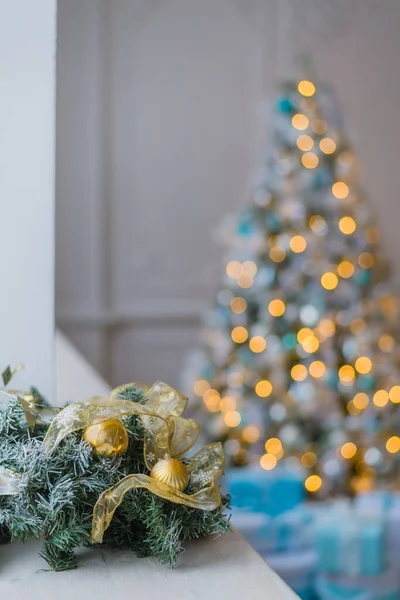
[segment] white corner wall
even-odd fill
[[[15,366],[22,361],[27,369],[19,375],[14,384],[21,388],[35,384],[49,398],[53,392],[54,296],[54,166],[55,96],[56,9],[55,0],[0,0],[0,218],[1,222],[0,245],[0,372],[8,365]]]

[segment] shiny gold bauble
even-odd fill
[[[98,424],[87,427],[84,432],[83,435],[84,440],[91,445],[95,453],[99,456],[107,458],[113,458],[121,455],[125,453],[128,447],[128,435],[126,430],[122,423],[116,419],[110,419]]]
[[[178,491],[184,491],[189,482],[189,474],[187,468],[178,459],[166,458],[157,462],[151,471],[150,476],[160,483],[165,484]]]

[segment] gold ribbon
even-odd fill
[[[22,480],[20,475],[10,470],[0,466],[0,495],[18,495],[22,488]]]
[[[93,396],[86,401],[70,405],[56,415],[49,427],[43,443],[44,452],[51,454],[65,437],[71,433],[102,422],[109,419],[130,415],[139,416],[145,431],[144,460],[149,472],[157,462],[165,457],[181,458],[194,446],[200,431],[199,423],[192,419],[186,419],[181,416],[187,406],[187,399],[165,383],[158,382],[151,386],[146,384],[132,383],[121,386],[112,391],[111,397]],[[194,493],[186,494],[157,481],[146,474],[131,474],[101,494],[94,508],[92,527],[92,542],[101,543],[105,530],[109,527],[115,511],[129,490],[137,488],[144,488],[161,497],[172,502],[207,511],[213,510],[222,504],[220,494],[216,479],[224,473],[224,455],[221,443],[207,445],[190,459],[185,459],[190,478],[190,487]],[[140,404],[124,399],[124,392],[133,387],[143,391],[145,395],[145,404]]]

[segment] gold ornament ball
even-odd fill
[[[95,453],[99,456],[107,458],[112,458],[120,456],[124,454],[128,447],[128,435],[126,430],[122,423],[116,419],[110,419],[98,424],[87,427],[84,432],[83,437],[85,441],[91,445]]]
[[[166,458],[157,462],[151,471],[150,476],[160,483],[165,484],[181,492],[185,490],[189,482],[189,474],[187,468],[178,459]]]

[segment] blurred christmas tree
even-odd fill
[[[332,94],[308,80],[285,82],[276,101],[271,134],[271,153],[260,170],[253,185],[251,202],[241,210],[234,223],[226,223],[220,235],[227,246],[226,274],[214,308],[207,317],[201,356],[196,356],[197,376],[193,389],[209,412],[205,420],[209,439],[223,439],[227,455],[236,466],[257,462],[270,471],[282,460],[305,469],[305,486],[310,493],[353,492],[369,489],[377,483],[392,484],[400,456],[400,370],[400,352],[395,330],[398,314],[395,298],[385,282],[389,272],[379,247],[379,235],[371,210],[359,185],[355,157],[338,121]]]

